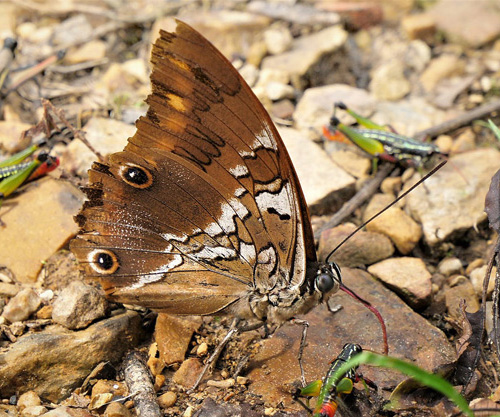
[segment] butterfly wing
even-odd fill
[[[153,72],[151,76],[153,91],[147,100],[149,107],[147,114],[137,121],[137,131],[122,152],[110,155],[107,165],[95,163],[89,173],[88,201],[76,218],[83,230],[70,246],[88,277],[99,277],[108,295],[116,301],[142,305],[162,311],[180,314],[215,314],[253,293],[265,294],[270,289],[304,285],[307,262],[316,261],[311,228],[306,204],[295,172],[283,143],[264,108],[238,73],[215,47],[188,25],[179,21],[175,33],[162,32],[152,51]]]

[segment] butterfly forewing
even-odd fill
[[[95,164],[89,172],[88,202],[78,217],[83,232],[72,242],[72,248],[88,276],[100,278],[107,293],[117,301],[137,304],[177,314],[215,314],[253,294],[264,294],[271,289],[299,286],[304,283],[307,262],[316,262],[311,228],[306,205],[294,170],[283,144],[265,110],[235,69],[209,42],[186,24],[178,22],[176,33],[162,32],[152,51],[153,72],[151,76],[153,91],[147,101],[150,106],[146,116],[138,119],[136,132],[123,152],[111,155],[107,165]]]

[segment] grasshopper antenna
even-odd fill
[[[427,174],[423,177],[415,184],[394,200],[393,202],[383,209],[364,222],[345,238],[329,253],[325,260],[328,263],[331,256],[345,243],[355,234],[369,223],[387,210],[394,205],[403,198],[405,197],[418,186],[431,176],[446,164],[448,160],[444,160]]]

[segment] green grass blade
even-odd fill
[[[422,384],[439,392],[455,403],[465,416],[474,417],[474,413],[469,407],[467,401],[454,389],[452,385],[441,377],[423,370],[417,366],[396,358],[376,354],[372,352],[364,351],[364,352],[352,358],[341,367],[338,370],[336,374],[337,377],[345,373],[350,369],[362,364],[367,364],[381,367],[394,369],[413,378]]]

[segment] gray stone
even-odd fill
[[[401,99],[409,93],[411,89],[411,85],[404,73],[404,66],[402,62],[398,60],[394,60],[389,63],[383,64],[374,70],[372,76],[372,80],[369,87],[373,95],[380,100],[391,100],[393,101]]]
[[[96,365],[103,361],[118,362],[126,351],[137,345],[143,336],[143,331],[140,317],[136,312],[129,311],[123,314],[96,323],[84,330],[76,332],[67,330],[59,326],[51,326],[41,332],[27,335],[20,338],[0,354],[0,391],[4,397],[32,390],[42,397],[50,401],[57,402],[69,396],[74,389],[79,386]]]
[[[383,282],[398,294],[414,309],[422,309],[429,305],[431,298],[432,286],[431,275],[427,269],[425,263],[419,258],[404,257],[400,258],[393,258],[382,261],[369,267],[368,271]]]
[[[41,304],[41,299],[37,293],[33,290],[28,288],[20,291],[8,302],[3,311],[2,316],[11,323],[25,320],[38,309]]]
[[[281,136],[286,146],[298,175],[300,181],[305,195],[306,201],[312,213],[319,213],[326,210],[335,210],[339,208],[339,196],[353,193],[355,181],[352,177],[331,161],[327,154],[316,144],[309,140],[304,138],[300,132],[294,129],[282,127],[278,129]],[[325,178],[332,178],[332,181],[325,181]]]
[[[339,248],[331,258],[341,266],[354,267],[369,265],[387,258],[391,256],[394,252],[394,248],[389,238],[381,234],[360,230]],[[319,242],[318,255],[320,259],[324,260],[329,253],[346,237],[355,230],[356,226],[350,222],[325,231],[321,235]]]
[[[333,112],[333,106],[335,102],[341,101],[363,116],[369,116],[374,110],[376,106],[376,100],[366,92],[366,90],[360,89],[343,84],[336,84],[320,87],[310,88],[306,90],[297,105],[294,115],[297,129],[306,129],[315,128],[320,132],[323,126],[328,124]],[[338,117],[346,123],[353,118],[344,119],[346,112],[339,112]]]
[[[311,35],[302,36],[294,41],[290,51],[277,55],[266,57],[261,64],[263,69],[271,68],[285,71],[289,73],[292,84],[297,88],[304,86],[306,76],[318,61],[323,54],[332,54],[342,46],[347,39],[347,32],[339,26],[332,26]]]
[[[107,303],[102,293],[96,288],[79,281],[76,281],[69,284],[60,294],[53,304],[52,318],[56,323],[60,324],[69,329],[81,329],[86,327],[92,322],[105,316]]]
[[[414,218],[422,224],[423,231],[426,242],[432,246],[437,245],[446,240],[461,236],[466,231],[472,228],[485,218],[484,207],[484,199],[490,184],[492,175],[500,168],[500,152],[494,149],[480,149],[451,157],[448,164],[427,180],[424,187],[417,187],[406,199],[406,207]],[[416,181],[419,174],[411,180]]]

